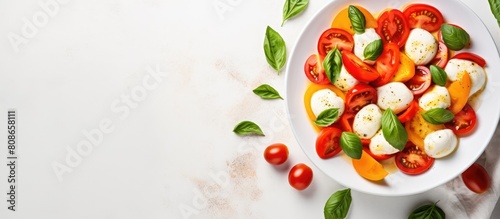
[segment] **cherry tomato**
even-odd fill
[[[466,104],[459,113],[455,114],[455,116],[451,122],[445,123],[445,126],[450,129],[456,134],[459,135],[463,135],[469,133],[474,127],[477,121],[476,113],[475,112],[473,108],[468,104]]]
[[[312,54],[306,61],[304,65],[304,72],[308,79],[312,82],[318,84],[329,84],[330,82],[326,75],[325,71],[323,68],[323,63],[318,54]]]
[[[410,106],[403,112],[398,115],[398,119],[399,119],[401,123],[404,123],[408,121],[414,117],[415,115],[419,110],[419,106],[417,100],[414,99],[410,104]]]
[[[466,52],[462,52],[462,53],[457,54],[452,57],[452,59],[462,59],[474,62],[478,64],[479,65],[484,68],[486,64],[486,61],[480,56],[473,53]]]
[[[439,41],[438,44],[438,50],[436,55],[431,62],[431,64],[438,66],[444,69],[448,61],[448,51],[449,51],[446,45],[441,41]]]
[[[322,129],[317,137],[316,142],[316,151],[319,157],[323,159],[331,158],[337,154],[342,150],[340,144],[340,139],[342,131],[340,129],[333,127],[327,127],[323,129]]]
[[[387,160],[388,159],[394,156],[394,154],[383,154],[379,155],[373,154],[369,148],[370,147],[364,146],[363,145],[363,150],[376,160],[379,161]]]
[[[476,193],[482,193],[486,191],[490,187],[491,179],[488,173],[483,166],[480,165],[476,163],[475,163],[466,170],[466,171],[461,174],[462,179],[467,188]]]
[[[303,190],[307,188],[311,183],[313,178],[313,173],[311,168],[305,164],[301,163],[299,163],[292,167],[292,168],[289,173],[288,177],[289,183],[292,187],[298,190]]]
[[[287,146],[281,143],[270,144],[265,150],[264,153],[264,157],[267,162],[274,165],[279,165],[285,163],[288,158],[288,150]]]
[[[376,71],[380,74],[379,78],[371,83],[373,86],[378,87],[388,83],[394,76],[399,67],[400,63],[400,53],[399,48],[396,44],[392,43],[386,43],[383,48],[383,52],[377,59],[375,63],[375,67]]]
[[[362,109],[365,106],[372,103],[377,103],[377,93],[376,89],[367,84],[361,83],[359,83],[349,90],[346,95],[346,111],[349,112],[355,113]]]
[[[318,50],[319,54],[321,57],[325,57],[330,50],[335,48],[336,47],[341,51],[345,50],[350,51],[352,51],[354,46],[354,41],[352,35],[347,32],[344,30],[336,28],[330,28],[323,32],[318,41]]]
[[[395,159],[396,165],[401,172],[411,175],[415,175],[420,174],[427,171],[433,164],[435,159],[426,155],[419,147],[413,144],[409,143],[403,150],[404,151],[399,152],[395,155]]]
[[[365,63],[360,59],[353,53],[349,51],[343,51],[342,56],[342,61],[346,69],[353,77],[362,82],[368,82],[376,80],[379,76],[379,73],[372,67]]]
[[[396,9],[392,9],[384,12],[380,15],[377,21],[378,25],[377,32],[381,37],[384,43],[388,43],[391,42],[395,43],[400,49],[404,45],[409,35],[410,29],[406,19],[402,12]]]
[[[406,86],[411,90],[414,95],[418,95],[422,94],[428,89],[431,84],[431,76],[430,71],[427,67],[423,66],[417,66],[416,69],[415,74],[409,81],[405,82]]]
[[[408,22],[409,28],[421,28],[426,30],[432,32],[436,31],[440,29],[441,25],[444,21],[443,17],[440,11],[434,7],[426,4],[410,4],[403,12],[403,13]]]

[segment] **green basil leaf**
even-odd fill
[[[290,18],[294,17],[295,16],[301,12],[308,6],[309,0],[286,0],[283,9],[283,20],[281,26],[283,26],[284,22]]]
[[[499,26],[500,28],[500,0],[489,0],[490,10],[491,8],[492,13],[496,19]]]
[[[362,154],[362,145],[360,137],[355,134],[351,132],[344,132],[341,134],[340,143],[341,147],[344,153],[350,157],[354,159],[360,159]]]
[[[435,65],[431,65],[430,68],[431,75],[432,81],[436,84],[441,86],[445,86],[446,84],[447,79],[447,75],[445,71],[440,67]]]
[[[330,125],[334,123],[338,118],[338,108],[330,108],[323,111],[319,114],[317,118],[314,122],[317,126],[320,126],[325,127]]]
[[[445,219],[446,215],[444,211],[434,203],[433,204],[429,204],[421,206],[416,209],[409,215],[408,219]]]
[[[408,140],[408,135],[405,129],[401,123],[398,118],[390,108],[383,112],[382,117],[382,121],[381,123],[383,135],[386,140],[390,144],[395,148],[399,150],[402,150],[406,144]]]
[[[258,125],[253,122],[249,121],[242,121],[234,127],[233,132],[239,135],[257,135],[264,136],[264,134]]]
[[[264,99],[283,99],[277,91],[271,86],[267,84],[263,84],[253,90],[254,93],[260,97]]]
[[[280,34],[274,30],[269,26],[267,26],[264,43],[264,50],[266,59],[270,66],[278,72],[278,75],[281,68],[285,65],[286,59],[286,46],[284,41]]]
[[[352,5],[349,5],[348,10],[348,16],[351,22],[351,24],[355,33],[358,34],[363,34],[365,31],[365,18],[363,14],[359,9]]]
[[[369,60],[374,61],[380,56],[383,50],[383,46],[381,38],[377,40],[373,41],[366,46],[364,50],[364,55],[365,59]]]
[[[323,62],[323,67],[328,78],[331,83],[333,85],[340,74],[340,73],[342,66],[342,56],[339,50],[335,47],[335,48],[329,51]]]
[[[443,24],[442,23],[440,31],[441,30],[443,40],[445,44],[448,48],[456,51],[462,49],[470,43],[470,37],[468,33],[464,30],[461,28],[451,25],[447,24]]]
[[[344,190],[340,190],[332,194],[328,200],[327,201],[324,207],[324,215],[325,219],[342,219],[346,217],[348,213],[352,200],[351,194],[351,190],[352,189],[348,188]]]
[[[430,110],[429,110],[424,113],[421,114],[424,119],[425,120],[430,123],[436,125],[442,124],[446,123],[450,121],[454,118],[454,114],[448,110],[440,108],[435,108]]]

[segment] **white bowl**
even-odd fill
[[[313,17],[302,32],[292,52],[286,68],[286,95],[287,107],[293,132],[299,144],[304,152],[317,167],[330,177],[342,185],[364,193],[385,196],[398,196],[409,195],[423,192],[443,184],[455,178],[470,166],[484,151],[495,131],[500,115],[500,75],[498,71],[500,67],[500,58],[493,40],[486,27],[473,11],[458,0],[441,1],[437,0],[422,0],[417,2],[429,4],[440,10],[447,22],[456,24],[462,27],[470,34],[472,45],[470,49],[464,50],[478,54],[487,61],[486,71],[488,75],[487,84],[482,94],[471,104],[476,111],[478,121],[474,133],[465,137],[460,137],[458,149],[450,156],[436,160],[430,170],[417,176],[410,176],[403,173],[394,168],[390,168],[390,173],[382,182],[375,182],[364,179],[356,173],[348,157],[342,153],[330,159],[320,159],[315,150],[315,141],[317,134],[308,118],[303,101],[304,94],[309,82],[303,71],[303,65],[310,54],[317,53],[316,43],[319,37],[323,31],[329,28],[332,20],[339,11],[351,4],[363,6],[374,14],[386,8],[396,8],[402,10],[404,6],[415,1],[406,0],[386,1],[360,0],[335,0],[328,4]]]

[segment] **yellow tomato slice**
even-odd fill
[[[345,94],[339,89],[333,85],[320,85],[312,83],[311,83],[307,89],[304,95],[304,105],[308,116],[310,121],[313,122],[317,119],[313,112],[311,106],[311,99],[314,93],[317,91],[324,89],[329,89],[335,93],[338,96],[345,102]],[[321,128],[313,124],[316,130],[317,131],[321,130]]]
[[[425,151],[424,146],[424,140],[427,135],[432,132],[445,128],[444,125],[434,125],[426,121],[425,120],[421,115],[421,113],[425,112],[424,110],[420,109],[412,119],[405,123],[405,128],[408,134],[408,138],[411,142],[417,146],[423,151]]]
[[[454,114],[456,114],[462,110],[462,109],[465,105],[467,103],[471,87],[471,80],[469,75],[466,71],[461,74],[462,76],[457,81],[451,82],[447,88],[450,95],[451,103],[449,110]]]
[[[388,173],[379,162],[372,157],[367,153],[364,151],[362,151],[362,155],[360,159],[352,159],[352,163],[354,168],[358,174],[364,178],[369,180],[376,181],[384,179],[388,174]]]
[[[403,53],[405,52],[401,52],[400,55],[400,64],[398,69],[391,81],[394,82],[405,82],[411,79],[415,74],[415,67],[414,63],[408,56]]]
[[[343,29],[350,33],[352,36],[354,33],[350,20],[348,16],[348,7],[346,7],[346,8],[339,12],[333,20],[331,26],[333,28],[338,28]],[[356,5],[357,8],[361,11],[365,18],[365,28],[375,28],[378,26],[376,20],[370,12],[366,9],[360,6]]]

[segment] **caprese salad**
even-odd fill
[[[447,23],[440,11],[431,5],[417,3],[408,5],[402,9],[386,9],[376,16],[361,6],[350,5],[336,15],[332,22],[331,27],[322,33],[317,43],[317,53],[310,55],[304,65],[305,76],[312,82],[304,94],[304,104],[309,117],[318,134],[315,144],[318,157],[325,159],[331,159],[342,151],[351,158],[354,169],[363,177],[370,180],[380,180],[389,174],[379,161],[393,159],[399,170],[412,176],[426,172],[433,164],[435,160],[449,155],[458,149],[459,136],[470,134],[473,130],[477,120],[474,109],[468,103],[471,98],[479,94],[486,84],[485,60],[477,54],[459,51],[470,46],[470,35],[458,25]]]

